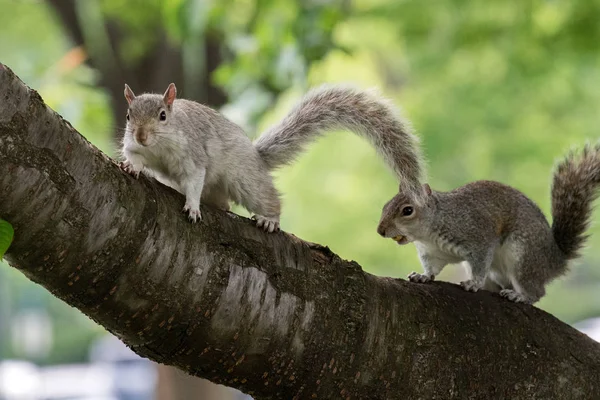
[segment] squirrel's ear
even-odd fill
[[[174,83],[171,83],[168,87],[164,94],[163,102],[169,107],[172,106],[173,103],[176,97],[176,93],[177,93],[176,87]]]
[[[427,196],[431,195],[432,194],[432,190],[429,184],[426,183],[422,185],[424,192]]]
[[[126,99],[129,105],[133,100],[134,100],[136,96],[129,86],[126,83],[124,93]]]

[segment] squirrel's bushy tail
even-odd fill
[[[552,229],[553,235],[558,246],[568,259],[576,259],[588,236],[583,233],[589,228],[593,202],[599,194],[597,190],[600,185],[600,145],[592,146],[587,144],[583,151],[579,154],[572,152],[558,165],[555,172],[551,191],[552,199],[552,214],[553,218]]]
[[[411,124],[401,117],[398,110],[389,102],[372,90],[364,91],[342,86],[323,86],[309,92],[291,112],[278,124],[259,137],[254,145],[263,159],[271,169],[290,163],[296,158],[306,145],[330,130],[347,129],[369,140],[399,178],[402,190],[421,191],[420,182],[424,167],[417,137],[413,134]]]

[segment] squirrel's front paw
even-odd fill
[[[432,274],[421,274],[414,272],[412,272],[408,277],[409,281],[413,282],[424,283],[430,282],[434,280],[435,276]]]
[[[139,178],[140,170],[137,170],[130,162],[126,160],[119,163],[119,167],[124,171],[132,176],[136,179],[138,179]]]
[[[463,281],[459,284],[464,290],[472,292],[476,292],[483,287],[483,283],[480,282],[476,280],[470,279],[471,280]]]
[[[188,219],[193,223],[202,220],[201,213],[198,207],[194,207],[188,204],[186,204],[183,209],[182,211],[188,213]]]

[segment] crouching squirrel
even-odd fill
[[[141,170],[186,196],[184,209],[194,223],[201,218],[200,202],[228,211],[230,202],[240,204],[254,214],[258,226],[269,232],[279,230],[280,200],[271,175],[273,169],[292,162],[306,145],[328,131],[339,129],[347,129],[368,139],[397,175],[404,192],[417,199],[421,193],[420,175],[422,168],[417,139],[413,134],[410,126],[390,103],[374,91],[363,91],[341,86],[325,86],[309,92],[285,118],[252,143],[241,128],[213,109],[192,101],[176,98],[176,86],[170,83],[164,94],[142,94],[137,97],[127,84],[124,93],[129,106],[122,150],[125,160],[120,167],[137,178]]]

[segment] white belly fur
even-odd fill
[[[523,251],[517,242],[507,239],[502,246],[500,246],[495,250],[488,278],[499,285],[504,289],[512,289],[519,290],[519,285],[516,279],[515,266],[518,262]],[[414,242],[419,252],[424,253],[431,257],[444,260],[449,264],[462,263],[470,272],[470,267],[463,256],[459,254],[458,249],[447,243],[438,243]]]
[[[520,290],[516,277],[515,269],[523,251],[523,250],[517,242],[507,239],[504,244],[496,249],[492,263],[489,278],[491,279],[503,288]]]

